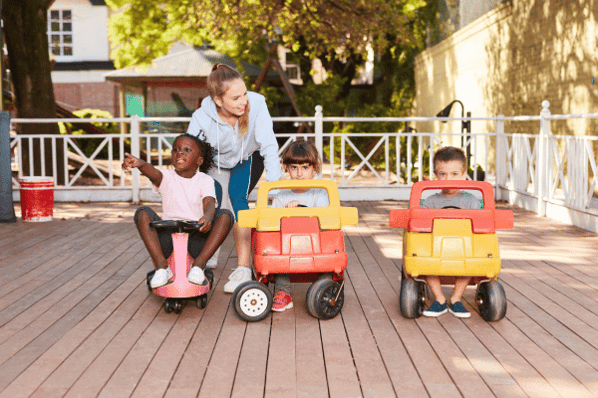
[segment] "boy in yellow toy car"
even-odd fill
[[[436,317],[449,311],[455,316],[461,318],[468,318],[471,314],[461,302],[461,298],[470,281],[471,277],[456,277],[454,290],[449,302],[445,298],[441,288],[440,276],[426,276],[426,281],[435,297],[435,301],[423,312],[423,316]],[[449,146],[439,149],[434,155],[433,161],[434,173],[437,180],[466,180],[467,162],[463,149]],[[431,209],[440,208],[480,209],[480,204],[477,198],[468,192],[457,189],[444,189],[439,193],[433,194],[425,200],[421,207]]]

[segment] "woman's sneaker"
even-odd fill
[[[429,317],[437,317],[441,315],[446,313],[448,310],[446,301],[444,304],[440,304],[438,301],[434,301],[424,312],[423,310],[423,315]]]
[[[150,282],[150,285],[152,289],[154,289],[166,285],[168,282],[173,276],[173,274],[170,268],[169,267],[165,269],[161,268],[156,270]]]
[[[198,285],[203,285],[206,283],[207,279],[206,279],[203,271],[200,267],[196,266],[193,266],[190,271],[187,277],[188,281],[191,283]]]
[[[278,312],[282,312],[293,307],[292,297],[284,291],[280,290],[276,294],[273,299],[272,311]]]
[[[229,277],[229,281],[224,285],[224,293],[233,293],[238,286],[243,283],[247,281],[252,281],[252,273],[250,268],[244,267],[237,267]]]
[[[449,310],[455,317],[462,318],[468,318],[472,315],[460,301],[457,301],[457,302],[449,304]]]

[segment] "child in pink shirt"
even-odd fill
[[[181,134],[173,141],[171,162],[174,170],[159,170],[150,164],[127,153],[122,166],[126,172],[135,167],[152,182],[154,190],[162,196],[163,218],[169,220],[179,220],[196,221],[204,225],[189,234],[188,252],[195,260],[187,277],[190,282],[199,285],[207,283],[203,270],[207,261],[223,242],[232,226],[232,214],[227,210],[216,209],[215,181],[206,174],[213,162],[213,149],[208,143],[188,134]],[[170,232],[163,230],[158,231],[149,226],[151,222],[162,219],[150,208],[142,205],[135,214],[135,222],[144,243],[149,252],[156,270],[150,282],[150,287],[155,288],[166,285],[173,275],[168,266],[167,259],[173,251],[172,240]]]

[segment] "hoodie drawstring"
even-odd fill
[[[220,142],[219,137],[219,125],[218,121],[216,121],[217,127],[217,150],[220,158],[220,150],[219,146]],[[220,174],[220,161],[218,161],[218,174]]]

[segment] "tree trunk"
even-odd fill
[[[16,114],[17,118],[57,118],[56,107],[51,76],[51,64],[49,56],[47,33],[47,0],[4,0],[2,7],[2,17],[4,24],[4,31],[14,92]],[[24,164],[22,166],[25,175],[38,176],[42,175],[53,176],[54,172],[51,139],[34,139],[30,149],[28,140],[23,141],[22,151]],[[18,125],[17,134],[36,134],[40,135],[59,134],[58,125],[54,123],[42,124],[28,124],[24,123]],[[57,140],[56,173],[57,184],[64,184],[64,154],[61,140]],[[44,150],[45,166],[41,164],[41,150]],[[29,157],[33,158],[33,171],[29,166]]]

